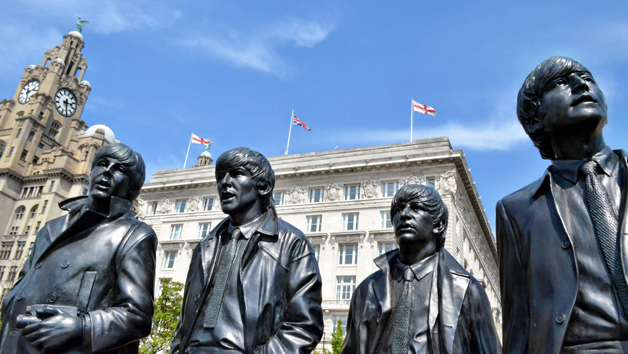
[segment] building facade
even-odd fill
[[[488,221],[462,151],[452,149],[448,139],[444,137],[420,140],[409,143],[281,156],[268,158],[276,174],[274,197],[278,215],[304,232],[314,247],[323,281],[323,304],[325,320],[325,335],[319,347],[330,348],[331,335],[339,318],[345,326],[352,293],[358,284],[377,269],[372,259],[397,247],[390,217],[391,198],[402,185],[415,183],[431,185],[439,191],[449,210],[449,220],[445,248],[484,285],[490,301],[496,326],[501,329],[501,313],[496,244]],[[165,278],[181,282],[185,281],[193,249],[204,236],[226,216],[221,211],[214,174],[215,166],[206,163],[208,153],[204,152],[196,166],[182,170],[174,169],[155,172],[142,190],[138,216],[154,228],[159,238],[156,287]]]
[[[93,157],[99,148],[115,141],[115,136],[109,128],[101,124],[88,129],[81,116],[92,85],[82,79],[88,66],[81,52],[84,47],[83,37],[79,32],[73,31],[63,37],[61,45],[46,51],[40,65],[31,65],[26,68],[13,97],[0,101],[0,229],[3,233],[0,245],[0,289],[3,297],[11,287],[29,252],[37,232],[47,221],[60,216],[64,213],[57,205],[59,201],[86,193],[89,174]]]

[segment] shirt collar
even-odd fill
[[[438,252],[437,252],[432,255],[426,258],[421,261],[411,265],[409,267],[411,268],[415,276],[416,280],[420,280],[424,277],[432,272],[436,263]],[[396,281],[402,278],[405,268],[409,266],[405,264],[404,264],[397,258],[394,264],[395,271],[393,275]]]
[[[248,240],[258,229],[261,226],[263,219],[264,221],[267,214],[266,212],[257,218],[245,224],[238,227],[244,238]],[[236,227],[229,223],[227,230],[230,235]]]
[[[584,162],[583,160],[552,160],[553,172],[559,176],[569,181],[574,184],[577,182],[580,164]],[[590,160],[597,162],[607,176],[610,176],[615,168],[619,160],[618,156],[613,152],[609,146],[605,146],[602,150],[594,155]]]

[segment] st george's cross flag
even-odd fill
[[[211,141],[210,139],[206,139],[199,137],[192,133],[192,138],[191,142],[195,144],[210,145],[211,145]]]
[[[311,130],[306,124],[296,117],[296,115],[293,115],[293,124],[299,126],[300,126],[307,130],[307,131],[311,131]]]
[[[416,111],[423,114],[428,114],[434,116],[438,115],[437,114],[434,108],[431,107],[423,104],[421,104],[413,100],[412,101],[414,111]]]

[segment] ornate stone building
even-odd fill
[[[445,248],[478,279],[482,282],[487,291],[497,327],[501,328],[501,312],[496,245],[491,229],[462,151],[452,149],[448,139],[443,137],[415,141],[408,143],[281,156],[268,158],[277,174],[274,196],[279,216],[304,231],[315,249],[323,281],[323,302],[326,328],[322,345],[330,349],[331,334],[339,318],[345,325],[351,296],[357,284],[377,269],[372,259],[396,246],[389,213],[392,196],[400,186],[411,183],[430,184],[440,192],[450,212]],[[138,209],[141,218],[155,229],[159,238],[157,272],[159,279],[168,278],[181,282],[185,282],[192,251],[202,237],[225,216],[220,210],[213,165],[205,165],[200,161],[194,168],[157,171],[143,188]]]
[[[3,295],[10,289],[29,252],[37,232],[46,222],[64,214],[57,205],[59,201],[86,193],[89,174],[94,153],[101,147],[115,141],[114,133],[105,125],[98,125],[88,128],[81,115],[91,89],[89,82],[82,80],[88,65],[81,52],[84,47],[83,37],[79,32],[73,31],[63,37],[61,45],[46,51],[40,65],[31,65],[26,68],[13,97],[0,101],[0,229],[3,233],[0,245],[0,290]]]

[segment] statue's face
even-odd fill
[[[426,244],[435,241],[435,231],[433,221],[430,213],[422,209],[419,202],[414,201],[398,205],[393,217],[393,223],[395,231],[395,236],[400,248],[407,244]]]
[[[540,106],[543,128],[551,137],[562,130],[571,128],[590,129],[600,129],[607,123],[607,110],[604,95],[589,72],[574,72],[552,82],[553,87],[542,96]]]
[[[249,171],[242,167],[238,167],[227,171],[220,171],[217,176],[218,180],[217,186],[223,212],[230,215],[244,213],[254,206],[260,197]]]
[[[116,158],[103,157],[98,160],[91,172],[90,177],[89,193],[92,198],[110,198],[114,196],[122,198],[127,198],[129,192],[131,187],[131,180],[129,176],[130,172],[127,166],[122,164]]]

